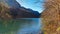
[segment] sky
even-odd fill
[[[39,12],[40,14],[43,10],[43,3],[38,2],[39,1],[44,1],[42,0],[17,0],[18,3],[20,3],[20,5],[26,8],[30,8],[31,9]],[[37,2],[36,2],[36,1],[37,1]]]

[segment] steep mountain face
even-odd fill
[[[27,8],[21,7],[21,5],[15,0],[0,0],[0,18],[38,18],[39,17],[39,13],[35,11],[31,10],[30,12],[30,9],[25,9]],[[37,14],[38,14],[38,15],[37,16]]]
[[[8,14],[9,10],[10,9],[6,7],[1,4],[0,5],[0,18],[11,18],[11,15]]]
[[[0,4],[1,4],[7,7],[12,8],[19,8],[20,6],[20,4],[15,0],[0,0]]]
[[[27,9],[23,7],[20,8],[20,11],[23,11],[18,13],[18,15],[20,15],[21,18],[23,17],[23,18],[39,18],[39,16],[40,14],[37,11],[34,11],[30,9]],[[31,11],[30,10],[31,10]],[[37,15],[38,14],[38,15]]]

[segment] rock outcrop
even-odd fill
[[[40,14],[36,11],[32,11],[34,10],[30,11],[32,9],[27,9],[23,7],[21,7],[21,5],[15,0],[0,0],[0,18],[7,19],[11,18],[9,19],[14,18],[38,18]]]

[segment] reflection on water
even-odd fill
[[[40,23],[41,21],[40,21],[40,18],[25,18],[25,19],[15,19],[15,20],[2,20],[2,19],[0,19],[0,34],[38,34],[39,31],[40,31],[40,26],[41,26],[41,23]],[[40,21],[40,22],[39,21]]]

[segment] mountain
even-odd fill
[[[14,8],[20,8],[20,4],[15,0],[0,0],[0,4],[4,5],[5,7]]]
[[[10,18],[10,19],[12,18],[16,19],[14,18],[39,18],[40,14],[36,11],[33,11],[33,10],[22,7],[16,0],[0,0],[0,18],[6,19],[7,17],[7,19]]]

